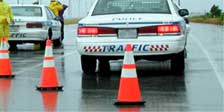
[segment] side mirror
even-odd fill
[[[189,15],[189,11],[186,9],[180,9],[178,12],[180,16],[185,17],[183,16]]]

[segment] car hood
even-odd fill
[[[105,15],[93,16],[89,16],[83,19],[79,22],[79,25],[88,26],[98,26],[115,27],[140,27],[153,25],[164,24],[170,24],[182,21],[182,18],[178,16],[176,16],[169,14],[115,14],[111,15]]]

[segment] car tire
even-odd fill
[[[46,46],[46,40],[49,40],[47,39],[52,40],[52,36],[53,34],[52,29],[49,29],[48,32],[48,38],[44,41],[40,42],[40,48],[41,50],[45,50]]]
[[[63,42],[64,38],[64,34],[61,35],[62,39],[61,39]]]
[[[96,69],[96,58],[90,56],[86,56],[82,55],[81,58],[81,63],[82,69],[85,74],[94,74]]]
[[[101,59],[99,60],[99,64],[98,68],[100,73],[109,73],[110,71],[110,65],[109,60]]]
[[[10,51],[17,50],[17,43],[9,42],[9,49]]]
[[[50,30],[49,28],[48,33],[48,39],[52,40],[53,33],[51,28]]]
[[[62,45],[62,38],[60,36],[58,39],[54,40],[54,46],[59,47]]]
[[[43,50],[46,48],[46,41],[42,41],[44,42],[40,42],[40,49]]]
[[[184,74],[185,66],[185,50],[173,56],[171,60],[171,71],[176,74],[178,75],[179,73],[180,75]]]

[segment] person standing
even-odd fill
[[[49,7],[49,9],[53,12],[56,17],[60,18],[59,13],[62,9],[63,11],[63,5],[55,0],[51,0]],[[62,25],[61,28],[62,30]],[[61,22],[61,21],[60,20],[60,22]],[[62,32],[61,33],[62,35]],[[61,36],[61,38],[62,38],[62,37]]]
[[[59,13],[62,9],[63,11],[63,5],[58,2],[55,0],[51,0],[49,7],[51,9],[55,16],[59,17]]]
[[[8,37],[7,38],[7,40],[8,40],[10,32],[10,23],[13,23],[14,24],[13,18],[13,14],[11,10],[11,8],[7,3],[2,0],[0,0],[0,40],[1,42],[1,38],[4,36]]]
[[[67,5],[63,4],[61,5],[63,5],[63,9],[59,11],[60,21],[62,26],[61,29],[61,35],[63,41],[64,38],[64,15],[63,17],[65,10],[69,7]],[[60,2],[59,1],[59,3],[60,3]]]

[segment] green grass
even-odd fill
[[[215,24],[220,25],[224,25],[224,15],[220,16],[222,17],[214,17],[214,18],[206,16],[198,16],[190,17],[189,19],[191,22],[200,23]]]

